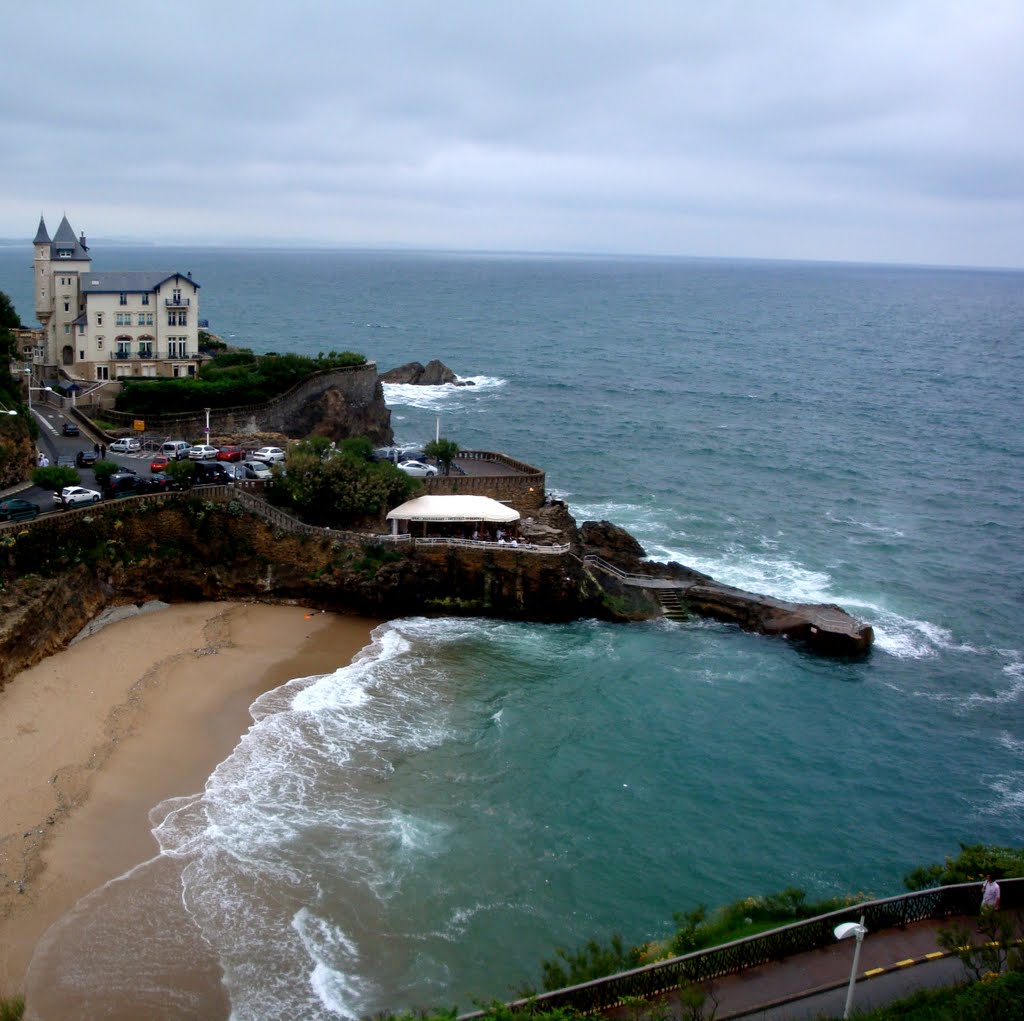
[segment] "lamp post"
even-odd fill
[[[210,416],[211,408],[208,407],[204,409],[205,413],[205,442],[209,445],[210,431]]]
[[[30,386],[27,388],[28,394],[28,399],[27,404],[30,417],[32,413],[32,403],[31,394],[33,390],[54,393],[53,389],[50,387],[34,387]]]
[[[856,936],[856,946],[854,954],[843,1017],[845,1019],[849,1018],[852,1004],[859,959],[863,939],[867,931],[864,922],[864,916],[862,915],[859,923],[849,922],[840,924],[834,928],[834,936],[838,941],[852,936]]]

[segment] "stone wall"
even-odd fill
[[[543,471],[528,475],[461,476],[457,475],[435,477],[423,480],[425,495],[469,495],[486,496],[511,506],[522,514],[531,514],[543,505],[545,497],[545,477]]]
[[[332,423],[344,418],[350,426],[349,435],[368,435],[373,442],[388,443],[391,439],[390,416],[385,404],[375,362],[357,366],[341,367],[316,373],[277,398],[263,404],[212,410],[210,414],[211,434],[241,437],[263,433],[280,433],[299,438],[317,432],[317,426],[324,424],[325,410],[332,413]],[[205,411],[193,413],[169,415],[146,419],[147,430],[185,437],[201,436],[206,424]],[[129,430],[137,415],[122,412],[105,412],[103,417]]]

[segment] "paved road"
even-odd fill
[[[79,437],[64,437],[60,431],[65,420],[78,423],[53,406],[34,403],[32,411],[40,430],[37,449],[46,453],[52,464],[56,464],[60,456],[73,457],[81,450],[92,450],[95,443],[101,442],[100,437],[91,435],[83,428]],[[147,451],[132,456],[107,452],[106,459],[120,465],[129,467],[139,474],[148,474],[148,464],[152,454]],[[15,487],[19,496],[38,504],[44,513],[54,510],[52,491],[31,486],[26,488]],[[92,470],[88,468],[78,468],[82,487],[99,490]]]

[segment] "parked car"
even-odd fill
[[[398,462],[397,467],[408,475],[415,477],[432,477],[438,474],[437,468],[419,461],[411,460]]]
[[[187,442],[182,440],[165,441],[160,448],[160,454],[175,460],[180,460],[187,459],[191,445]]]
[[[192,460],[201,461],[215,459],[218,452],[217,448],[207,444],[196,444],[189,448],[188,453],[188,458]]]
[[[53,496],[55,506],[65,507],[65,509],[79,505],[92,504],[99,502],[102,498],[99,492],[78,486],[64,487],[60,492],[55,492]]]
[[[196,465],[196,470],[192,480],[194,485],[218,485],[229,484],[234,481],[234,466],[216,461],[204,461]]]
[[[273,477],[273,473],[268,463],[262,461],[250,460],[246,460],[239,465],[244,471],[244,477],[248,479],[259,480],[268,480]]]
[[[104,493],[109,498],[115,498],[136,495],[145,489],[145,482],[136,473],[119,472],[110,476],[104,484]]]
[[[62,425],[62,435],[67,436],[80,436],[80,431],[78,425],[71,422],[65,421]]]
[[[75,463],[76,467],[92,467],[99,460],[99,456],[94,450],[80,450],[75,457]]]
[[[232,462],[239,462],[243,460],[244,456],[244,451],[241,447],[232,445],[220,447],[216,455],[217,461]]]
[[[285,452],[282,448],[273,446],[265,446],[253,452],[251,459],[268,463],[283,462],[286,456]]]
[[[396,463],[406,460],[420,460],[426,456],[421,446],[417,444],[400,445],[376,448],[373,452],[373,458],[379,461],[384,460]]]
[[[163,472],[170,462],[170,458],[164,455],[155,455],[150,464],[150,469],[151,473]]]
[[[139,440],[129,437],[113,441],[108,448],[108,451],[112,453],[134,453],[141,450],[141,444]]]
[[[9,521],[26,520],[36,518],[40,512],[39,505],[20,498],[9,498],[0,501],[0,520]]]
[[[139,479],[144,486],[146,491],[157,492],[163,492],[179,490],[181,486],[175,479],[163,472],[156,472],[147,479]]]
[[[73,468],[77,467],[76,458],[71,455],[58,455],[56,463],[58,467],[68,467]]]

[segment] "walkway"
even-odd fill
[[[715,1021],[744,1018],[761,1021],[795,1021],[822,1016],[841,1018],[855,950],[855,940],[851,938],[829,946],[717,979],[713,984],[713,993],[718,1002]],[[862,945],[853,1006],[867,1007],[867,986],[884,976],[897,972],[912,971],[904,984],[892,986],[892,992],[883,997],[871,996],[874,1006],[909,994],[906,988],[961,981],[968,975],[960,962],[947,956],[937,945],[937,930],[958,921],[970,924],[977,920],[972,917],[939,921],[931,920],[914,923],[903,929],[895,928],[867,934]],[[608,1016],[626,1018],[631,1015],[626,1009],[607,1011]],[[941,976],[930,965],[936,961],[943,961]],[[836,991],[833,997],[822,999],[819,995],[830,990]]]

